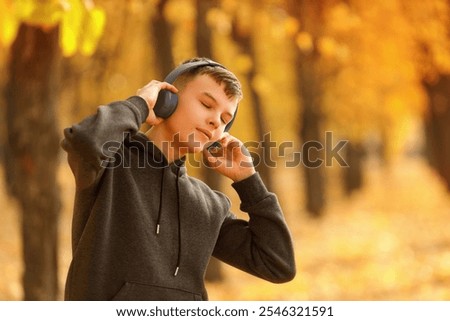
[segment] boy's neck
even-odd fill
[[[167,160],[169,164],[173,162],[178,159],[182,158],[184,156],[188,153],[187,148],[181,148],[178,146],[174,146],[174,140],[167,136],[163,130],[158,130],[157,127],[151,127],[145,134],[150,141],[161,151]]]

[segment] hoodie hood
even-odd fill
[[[146,160],[148,165],[155,168],[171,168],[171,170],[175,172],[179,170],[181,175],[185,175],[186,173],[185,163],[186,157],[180,158],[169,164],[167,159],[161,150],[150,140],[148,138],[144,133],[140,132],[133,136],[129,134],[126,137],[124,141],[124,145],[129,148],[136,148],[143,152],[145,152],[147,156]]]

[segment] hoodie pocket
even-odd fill
[[[201,294],[191,292],[185,290],[154,285],[150,285],[132,282],[125,282],[119,291],[113,298],[112,300],[119,301],[188,301],[201,301],[202,299]]]

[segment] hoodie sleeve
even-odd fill
[[[241,199],[241,210],[249,214],[249,221],[237,219],[231,213],[227,216],[221,228],[213,255],[223,261],[249,273],[274,283],[288,282],[294,278],[296,271],[293,247],[291,236],[275,194],[268,192],[258,173],[256,173],[245,180],[232,184]]]
[[[103,105],[98,108],[95,114],[86,118],[79,123],[72,126],[64,130],[64,138],[61,144],[62,148],[68,153],[68,160],[77,181],[78,188],[86,187],[93,183],[101,171],[111,159],[123,141],[127,133],[135,134],[148,116],[148,108],[144,99],[138,96],[132,96],[126,100],[114,102],[108,105]]]

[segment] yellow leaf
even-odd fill
[[[35,1],[31,0],[18,0],[14,1],[14,12],[18,19],[27,19],[32,14],[35,9],[36,5]]]
[[[62,17],[63,13],[63,7],[61,2],[57,0],[51,0],[43,2],[35,2],[33,9],[29,15],[24,19],[27,23],[40,26],[46,27],[50,27],[55,25],[59,23]]]
[[[175,0],[173,1],[168,1],[167,5],[164,8],[164,15],[169,22],[173,24],[178,24],[184,21],[192,21],[195,17],[196,13],[195,9],[190,1],[184,0]]]
[[[236,66],[237,70],[242,73],[246,73],[250,71],[250,70],[253,66],[253,62],[250,56],[245,54],[240,54],[236,56],[235,61]]]
[[[290,37],[296,34],[298,31],[300,27],[300,23],[297,18],[291,17],[289,17],[285,19],[284,24],[284,28],[287,35],[288,36]]]
[[[225,35],[230,34],[232,27],[231,20],[231,16],[224,11],[220,9],[216,8],[212,8],[207,12],[207,16],[206,18],[208,26],[215,29],[220,33]]]
[[[104,28],[106,19],[106,15],[104,11],[98,8],[93,9],[88,11],[85,20],[83,34],[80,51],[84,55],[91,55],[94,53],[100,38],[103,33]]]
[[[321,37],[318,41],[318,48],[321,54],[326,57],[330,58],[336,55],[337,47],[338,47],[335,40],[333,38],[329,37]]]
[[[61,23],[60,30],[60,46],[62,50],[64,56],[69,56],[73,55],[77,52],[78,48],[79,39],[83,22],[84,8],[79,0],[70,0],[70,7],[64,12]]]
[[[311,52],[313,49],[314,43],[313,45],[313,40],[312,35],[306,32],[301,32],[297,35],[296,40],[297,45],[302,51],[307,52]]]
[[[0,45],[4,47],[8,47],[14,40],[16,36],[19,24],[19,22],[14,13],[12,5],[8,2],[0,1]]]
[[[260,73],[255,76],[252,81],[252,85],[255,90],[260,93],[270,92],[271,88],[273,88],[269,79]]]

